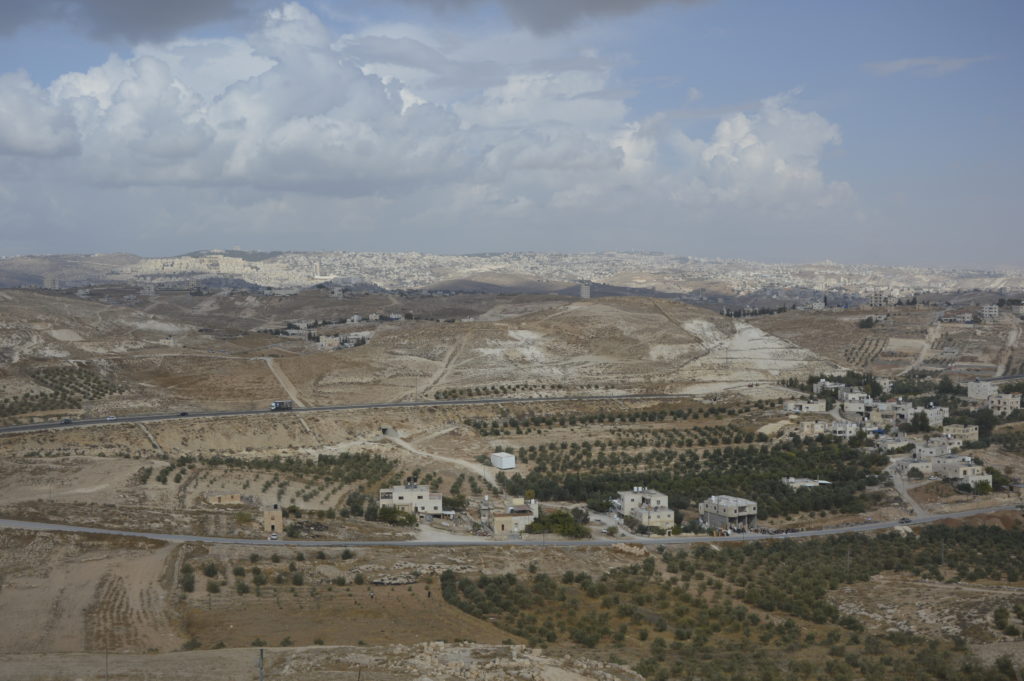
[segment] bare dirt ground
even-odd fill
[[[60,368],[78,362],[117,384],[120,392],[90,401],[67,415],[99,416],[139,412],[264,407],[274,399],[290,398],[303,404],[320,405],[430,398],[439,390],[525,384],[532,387],[522,394],[614,394],[618,392],[708,390],[742,386],[835,367],[810,352],[705,310],[676,302],[638,298],[608,298],[586,301],[548,296],[463,296],[391,301],[387,296],[339,301],[308,294],[290,302],[249,296],[159,298],[137,308],[102,304],[69,297],[14,291],[0,299],[0,390],[11,397],[48,389],[33,381],[32,371],[41,366]],[[254,333],[253,328],[296,320],[336,319],[356,311],[397,311],[409,304],[424,319],[341,325],[342,331],[361,330],[373,335],[366,346],[324,352],[304,338]],[[458,313],[449,319],[430,315]]]
[[[973,643],[991,643],[1011,640],[993,627],[991,614],[996,608],[1014,602],[1024,602],[1024,585],[996,585],[947,583],[921,579],[910,575],[887,573],[873,577],[870,581],[843,586],[831,593],[831,599],[843,612],[856,615],[877,631],[901,630],[931,637],[946,637],[961,636]]]
[[[471,678],[511,681],[527,678],[539,681],[586,681],[593,678],[608,681],[639,681],[641,677],[622,666],[605,664],[588,658],[551,655],[517,646],[487,646],[468,643],[453,644],[421,643],[416,645],[338,647],[270,648],[265,651],[264,666],[267,678],[312,681],[357,681],[362,678],[380,681],[419,681],[427,678],[442,681],[460,681]],[[244,648],[145,655],[119,654],[106,658],[101,654],[49,655],[0,655],[0,679],[14,681],[53,681],[70,678],[91,681],[108,678],[119,680],[143,678],[153,681],[175,681],[186,678],[202,681],[221,681],[225,679],[257,679],[258,650]]]

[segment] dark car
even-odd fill
[[[185,411],[179,413],[179,416],[184,417],[189,416],[189,412]]]
[[[70,424],[72,423],[72,419],[68,418],[65,418],[61,419],[60,424],[65,425]]]
[[[910,518],[906,517],[904,517],[899,520],[900,525],[901,524],[908,524],[912,522]]]

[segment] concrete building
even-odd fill
[[[926,444],[918,443],[915,446],[913,458],[918,459],[931,459],[951,455],[954,449],[948,444],[943,442],[930,442]]]
[[[812,392],[815,394],[819,394],[824,391],[831,390],[837,390],[845,387],[845,384],[840,382],[832,382],[823,378],[812,385]]]
[[[943,426],[942,430],[943,434],[959,439],[963,442],[976,442],[979,438],[979,430],[977,425],[951,424]]]
[[[579,297],[582,299],[591,299],[591,284],[588,282],[581,282],[579,286]]]
[[[826,399],[808,399],[806,400],[788,400],[784,401],[784,411],[791,413],[823,413],[827,411]]]
[[[319,336],[319,349],[324,350],[332,350],[340,348],[342,343],[342,337],[336,335],[332,336]]]
[[[283,511],[279,504],[276,503],[263,509],[263,528],[265,532],[270,533],[280,532],[284,530],[283,517]]]
[[[429,486],[420,484],[410,481],[403,485],[398,485],[388,488],[383,488],[379,491],[378,502],[381,507],[394,507],[411,514],[418,515],[442,515],[442,495],[431,491]]]
[[[848,438],[855,436],[861,431],[861,424],[850,421],[832,421],[827,424],[826,428],[828,433],[837,437]]]
[[[985,320],[994,320],[998,318],[1001,310],[997,304],[988,304],[981,307],[979,312],[982,319]]]
[[[871,400],[870,396],[859,387],[844,386],[838,390],[838,399],[843,402],[867,402]]]
[[[490,455],[490,463],[495,467],[504,470],[514,469],[516,465],[515,455],[507,452],[496,452],[491,454]]]
[[[624,517],[632,517],[643,526],[652,527],[664,530],[669,530],[673,527],[675,519],[673,510],[668,506],[668,499],[667,495],[645,487],[635,487],[629,491],[620,491],[617,499],[613,501],[613,507]]]
[[[889,297],[886,291],[876,290],[868,293],[867,298],[868,305],[871,307],[885,307],[888,303]]]
[[[992,476],[986,473],[983,467],[977,464],[971,457],[954,456],[936,459],[932,465],[932,473],[946,479],[951,479],[959,483],[965,483],[973,486],[981,482],[987,482],[990,486],[992,482]]]
[[[757,521],[757,504],[751,500],[725,495],[714,495],[699,504],[698,508],[701,522],[708,527],[718,529],[752,529],[756,527]]]
[[[530,524],[539,517],[539,505],[534,499],[526,500],[521,497],[513,497],[508,504],[498,509],[491,509],[489,501],[485,498],[481,505],[481,522],[491,528],[495,538],[500,539],[516,538],[522,535]]]
[[[985,400],[994,395],[998,394],[998,387],[993,383],[985,381],[976,380],[967,383],[967,398],[974,400]]]
[[[987,397],[986,404],[996,416],[1005,417],[1014,411],[1020,409],[1021,405],[1021,393],[998,393]]]
[[[880,437],[875,443],[878,449],[884,452],[889,452],[902,449],[913,442],[901,434],[894,436],[888,436]]]

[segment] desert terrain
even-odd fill
[[[871,329],[860,328],[861,312],[789,312],[739,320],[666,298],[615,297],[586,300],[544,293],[408,297],[386,292],[335,298],[315,289],[292,296],[158,294],[86,300],[52,292],[0,290],[0,426],[37,424],[36,430],[0,432],[0,518],[94,528],[104,533],[0,528],[0,679],[122,678],[255,678],[261,649],[267,678],[423,678],[540,679],[742,678],[759,664],[777,677],[897,678],[913,666],[914,649],[933,641],[936,658],[997,666],[1020,657],[1024,575],[983,566],[1012,564],[1021,530],[1020,511],[986,512],[1019,502],[1012,489],[976,497],[943,481],[921,480],[898,492],[886,476],[888,458],[827,438],[799,438],[801,420],[780,411],[806,377],[855,370],[886,376],[962,376],[967,364],[1008,372],[1016,363],[1016,320],[969,329],[937,324],[933,310],[902,309]],[[776,538],[753,544],[663,545],[635,543],[647,534],[618,521],[606,501],[620,490],[649,484],[668,493],[681,537],[697,534],[697,503],[712,493],[756,496],[766,534],[897,521],[917,507],[929,513],[975,510],[974,520],[795,542]],[[553,530],[518,545],[459,545],[489,540],[481,508],[519,497],[538,500],[542,513],[578,519],[585,535],[607,538],[605,545],[545,546]],[[444,497],[448,515],[406,525],[377,519],[377,490],[414,479]],[[1024,474],[1014,422],[998,425],[991,443],[974,454],[1012,480]],[[781,485],[781,476],[823,476],[833,485],[811,495]],[[276,504],[284,510],[287,536],[268,542],[262,510]],[[487,457],[497,450],[516,454],[515,471],[496,470]],[[853,550],[890,557],[851,573]],[[365,341],[327,350],[317,339],[334,335]],[[963,529],[991,528],[974,554]],[[163,540],[109,534],[118,530],[161,533]],[[271,413],[269,403],[290,398],[297,409]],[[379,406],[318,412],[299,408],[375,404]],[[798,562],[833,565],[810,573]],[[810,592],[827,608],[802,605]]]

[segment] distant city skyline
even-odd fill
[[[124,0],[40,0],[0,8],[0,254],[128,252],[153,258],[212,248],[295,251],[416,251],[428,253],[654,251],[686,256],[784,263],[823,262],[950,267],[1020,267],[1024,244],[1020,170],[1023,50],[1019,36],[1024,9],[1015,1],[789,2],[658,0],[421,0],[269,2],[182,0],[170,6]]]

